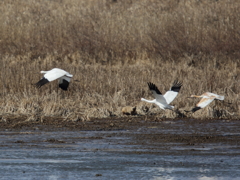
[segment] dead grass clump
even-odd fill
[[[137,114],[136,107],[137,106],[133,107],[129,106],[124,106],[126,107],[123,107],[121,111],[122,111],[122,114],[127,115],[136,115]]]

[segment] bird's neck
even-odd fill
[[[149,100],[142,98],[141,97],[141,101],[144,101],[150,103],[155,103],[157,101],[153,100]]]
[[[202,96],[194,95],[190,96],[193,97],[202,98]]]

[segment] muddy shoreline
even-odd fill
[[[140,144],[153,143],[167,143],[171,142],[178,143],[183,143],[187,146],[192,146],[203,143],[219,143],[217,142],[232,144],[238,144],[240,141],[240,136],[232,135],[228,135],[222,134],[222,131],[226,131],[226,133],[236,134],[240,132],[240,121],[238,120],[209,119],[204,120],[198,119],[162,119],[154,117],[140,117],[130,117],[116,118],[118,117],[99,119],[93,119],[89,121],[66,121],[61,118],[47,118],[43,120],[35,121],[27,121],[23,118],[10,118],[0,122],[0,131],[4,132],[13,131],[81,131],[137,131],[144,128],[151,131],[147,131],[143,134],[134,134],[135,142]],[[223,129],[224,126],[218,127],[218,123],[224,124],[225,122],[226,125],[230,123],[239,124],[239,126],[237,126],[228,131],[228,129]],[[171,131],[175,133],[167,133]]]
[[[47,117],[40,119],[28,120],[28,118],[24,116],[12,116],[8,117],[0,117],[0,131],[5,129],[12,130],[19,130],[24,129],[29,130],[33,130],[37,127],[43,130],[49,131],[53,130],[60,130],[63,128],[67,130],[90,130],[94,131],[103,130],[107,131],[114,130],[132,130],[140,128],[142,126],[150,126],[153,124],[157,123],[170,124],[178,121],[182,121],[184,125],[185,124],[201,124],[222,121],[227,122],[240,121],[237,119],[213,119],[215,118],[207,119],[181,118],[161,118],[154,116],[131,116],[121,117],[97,118],[93,118],[90,120],[85,121],[79,120],[73,121],[69,120],[59,117]]]
[[[119,118],[115,117],[103,119],[93,119],[89,121],[67,121],[61,118],[47,118],[40,121],[26,121],[26,118],[8,118],[0,122],[0,152],[0,164],[0,176],[6,179],[13,179],[16,177],[23,179],[76,179],[80,177],[84,179],[103,179],[172,179],[238,179],[240,175],[240,120],[208,119],[204,120],[196,119],[162,119],[154,117],[132,117]]]

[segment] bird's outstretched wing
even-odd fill
[[[59,78],[59,87],[64,90],[68,90],[67,89],[69,85],[69,81],[70,83],[71,78],[67,76],[62,76],[64,77]]]
[[[202,108],[206,107],[208,105],[215,99],[213,98],[202,98],[196,106]]]
[[[161,95],[163,94],[159,91],[159,90],[156,85],[150,82],[146,83],[148,84],[150,91],[152,91],[153,94],[156,99],[156,96]]]
[[[150,82],[146,83],[148,84],[150,90],[153,94],[153,95],[157,101],[163,104],[167,104],[167,103],[161,92],[159,90],[156,85]]]
[[[38,81],[35,85],[38,89],[39,88],[44,85],[48,83],[49,82],[44,76],[42,79]]]
[[[63,70],[58,68],[55,68],[49,71],[42,71],[42,73],[46,73],[45,74],[42,79],[35,84],[37,88],[39,88],[44,85],[47,84],[47,83],[55,80],[61,78],[66,75],[66,77],[67,78],[70,78],[68,77],[67,76],[70,75],[69,73]],[[65,84],[64,88],[66,86]],[[67,79],[65,79],[67,80],[69,79]],[[72,75],[71,76],[72,78]]]
[[[46,78],[49,82],[52,81],[53,81],[66,75],[68,73],[65,71],[61,69],[55,68],[47,72],[44,76],[44,78]]]
[[[193,113],[196,112],[196,111],[201,109],[205,107],[211,103],[214,99],[215,98],[202,98],[198,104],[195,106],[197,107],[195,107],[191,110]]]
[[[170,90],[166,92],[163,96],[166,100],[167,103],[169,104],[175,99],[179,92],[182,86],[182,82],[180,82],[177,80],[175,80]]]

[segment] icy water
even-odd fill
[[[240,137],[239,122],[227,122],[222,120],[214,123],[190,125],[186,127],[182,125],[182,121],[171,121],[153,124],[153,126],[144,126],[135,130],[103,131],[57,131],[53,132],[36,130],[34,131],[18,131],[16,132],[7,130],[0,132],[0,179],[12,180],[13,179],[46,179],[50,180],[83,179],[139,179],[149,179],[153,180],[170,179],[176,179],[223,180],[240,179],[240,144],[233,140]],[[154,139],[160,132],[162,136],[172,134],[177,137],[182,134],[193,136],[195,134],[208,134],[211,129],[215,129],[215,136],[230,138],[225,141],[207,142],[201,142],[194,144],[183,142],[168,141],[164,142],[152,139],[148,141],[145,137],[153,135]],[[168,124],[168,128],[161,128],[164,124]]]

